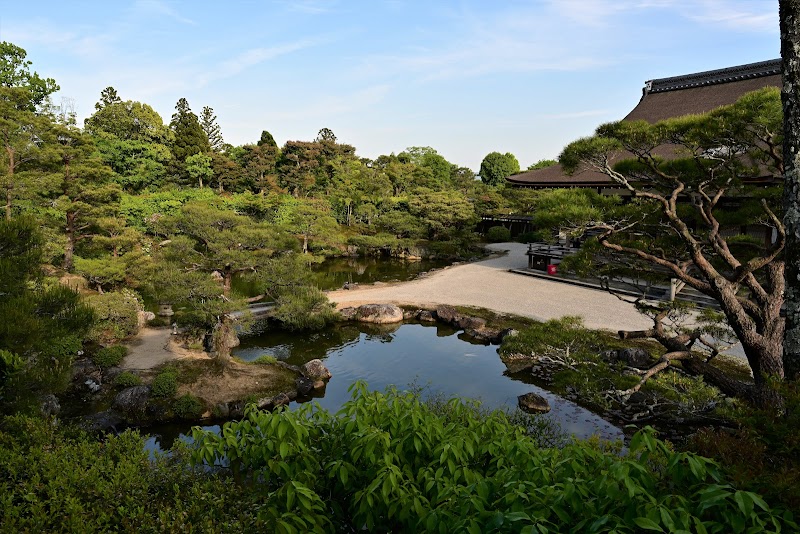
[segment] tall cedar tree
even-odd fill
[[[209,141],[202,127],[196,114],[192,112],[186,98],[181,98],[176,105],[176,111],[172,116],[170,127],[174,134],[174,139],[172,144],[173,162],[173,170],[181,179],[185,180],[189,178],[185,167],[186,158],[195,154],[209,152],[211,148]]]

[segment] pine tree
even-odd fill
[[[200,123],[202,128],[205,133],[211,148],[214,152],[222,152],[224,142],[219,124],[217,122],[217,118],[214,114],[213,107],[205,106],[200,117]]]

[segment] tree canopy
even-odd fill
[[[510,153],[502,154],[498,152],[490,152],[482,161],[479,173],[483,182],[492,186],[502,185],[507,177],[520,172],[520,166],[518,161],[514,155]]]

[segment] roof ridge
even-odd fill
[[[723,83],[772,75],[781,74],[781,58],[771,60],[707,71],[665,78],[655,79],[646,81],[643,90],[643,94],[662,92]]]

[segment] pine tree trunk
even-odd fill
[[[65,248],[65,252],[63,265],[63,269],[68,272],[72,272],[74,261],[75,235],[75,218],[76,214],[73,212],[67,212],[66,217],[66,232],[67,242]]]
[[[6,149],[9,161],[7,174],[5,216],[7,221],[12,219],[12,207],[14,172],[16,163],[15,160],[15,151],[7,145]]]
[[[784,119],[784,140],[783,145],[784,175],[784,224],[786,228],[785,270],[786,288],[785,294],[786,320],[783,355],[785,377],[792,380],[800,378],[800,0],[779,0],[780,32],[783,79],[782,88],[782,103]]]

